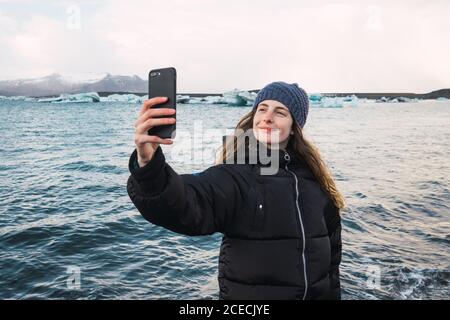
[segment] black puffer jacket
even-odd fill
[[[339,265],[341,260],[341,221],[338,210],[316,181],[305,163],[289,150],[280,153],[280,168],[276,175],[260,175],[261,164],[224,164],[213,166],[198,174],[177,174],[166,162],[160,146],[151,161],[144,167],[136,168],[136,149],[132,154],[129,165],[131,175],[128,180],[127,188],[130,198],[143,216],[152,223],[184,235],[206,235],[218,232],[223,234],[219,260],[219,275],[220,299],[340,299]]]

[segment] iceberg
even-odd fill
[[[192,97],[186,102],[184,103],[193,104],[201,104],[205,101],[203,100],[205,99],[196,97]]]
[[[228,105],[233,106],[245,106],[247,105],[247,101],[250,101],[252,97],[250,93],[242,93],[244,92],[238,89],[233,89],[232,91],[228,91],[223,93],[223,96],[224,100]]]
[[[385,97],[384,96],[380,98],[375,100],[376,103],[384,103],[390,101]]]
[[[38,99],[38,102],[61,103],[81,103],[100,102],[100,98],[97,92],[87,92],[87,93],[71,94],[62,94],[58,97],[50,98],[46,98]]]
[[[322,103],[320,107],[327,108],[342,108],[343,106],[343,99],[339,97],[325,97],[323,98],[322,99]]]
[[[348,96],[343,97],[343,101],[346,102],[354,102],[352,101],[358,100],[357,96],[353,94],[354,95]]]
[[[344,105],[354,107],[358,106],[359,100],[359,98],[355,95],[354,94],[350,96],[344,96],[342,102],[343,100]]]
[[[190,99],[191,98],[187,95],[177,95],[176,98],[176,102],[178,103],[185,104],[183,103],[188,103]]]
[[[256,99],[257,94],[254,92],[240,91],[237,93],[239,97],[247,101],[247,105],[253,105],[253,104]]]
[[[381,97],[380,99],[376,99],[375,102],[380,103],[404,103],[417,102],[420,100],[416,98],[401,97],[400,95],[400,97],[392,98]]]
[[[319,93],[313,93],[308,96],[309,102],[312,108],[313,107],[320,107],[322,104],[322,95]]]
[[[311,107],[330,108],[341,108],[345,106],[357,106],[359,100],[357,96],[355,95],[340,97],[333,97],[323,96],[319,93],[313,93],[308,96],[310,105]]]
[[[321,101],[322,97],[323,96],[319,93],[313,93],[308,96],[308,97],[310,101]]]
[[[0,95],[0,100],[17,101],[35,101],[35,98],[23,96],[4,96]]]
[[[222,96],[207,96],[202,99],[203,104],[204,103],[209,104],[228,104]]]
[[[413,99],[412,99],[405,97],[399,97],[397,98],[398,102],[413,102]]]
[[[113,94],[106,97],[99,98],[101,102],[115,102],[134,103],[141,103],[145,100],[144,98],[146,97],[141,97],[137,95],[133,94]]]
[[[230,106],[245,106],[247,105],[247,101],[238,96],[227,96],[229,97],[224,97],[226,104],[228,104]]]
[[[440,101],[446,101],[449,99],[445,97],[439,97],[435,100]]]
[[[184,95],[177,96],[177,102],[184,104],[225,104],[231,106],[245,106],[252,105],[256,98],[257,94],[253,92],[243,91],[245,90],[233,89],[235,90],[225,92],[221,95],[208,96],[202,97],[191,97]]]

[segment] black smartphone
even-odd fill
[[[172,67],[156,69],[149,71],[148,88],[148,98],[150,99],[154,97],[167,97],[166,102],[154,106],[151,108],[171,108],[176,110],[176,69]],[[148,135],[155,135],[166,140],[166,138],[175,139],[176,123],[173,124],[156,126],[148,130]],[[176,114],[172,115],[166,116],[158,116],[154,118],[170,117],[176,119]]]

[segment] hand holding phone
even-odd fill
[[[148,135],[149,130],[158,126],[169,125],[175,124],[176,119],[172,117],[176,112],[176,110],[172,108],[155,108],[155,106],[166,102],[168,97],[155,97],[144,101],[139,113],[139,117],[135,123],[135,141],[137,152],[139,166],[142,167],[146,165],[152,158],[159,144],[171,144],[174,142],[170,139],[164,139],[155,135]]]
[[[176,70],[172,67],[167,68],[155,69],[149,72],[148,86],[148,98],[150,99],[156,97],[167,97],[168,99],[160,105],[153,106],[156,108],[167,108],[176,109]],[[155,135],[161,138],[169,138],[174,139],[175,135],[176,125],[174,124],[164,125],[151,128],[148,133],[150,135]]]

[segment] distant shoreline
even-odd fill
[[[409,93],[366,93],[349,92],[347,93],[319,93],[323,96],[332,97],[342,97],[355,95],[357,98],[378,99],[383,97],[388,98],[395,98],[402,97],[414,99],[414,98],[423,99],[435,99],[441,97],[450,98],[450,89],[442,89],[423,94]],[[139,96],[144,96],[148,93],[140,92],[110,91],[112,92],[97,92],[100,97],[105,97],[114,94],[133,94]],[[177,95],[187,95],[191,97],[221,96],[221,93],[177,93]],[[31,96],[37,98],[46,98],[57,97],[60,95],[50,95],[46,96]],[[250,90],[247,92],[253,92],[258,93],[260,90]],[[73,94],[74,92],[67,94]]]
[[[319,93],[323,96],[332,97],[341,97],[350,96],[354,95],[359,98],[375,99],[379,99],[383,97],[390,98],[397,98],[399,97],[425,99],[435,99],[441,97],[450,98],[450,89],[442,89],[423,94],[409,93],[352,93],[354,92],[346,93]],[[187,95],[191,97],[221,96],[223,95],[219,93],[177,93],[177,95]],[[148,93],[124,92],[98,92],[99,96],[104,97],[113,94],[134,94],[140,96],[144,96]],[[253,92],[258,93],[260,90],[251,90],[247,92]]]

